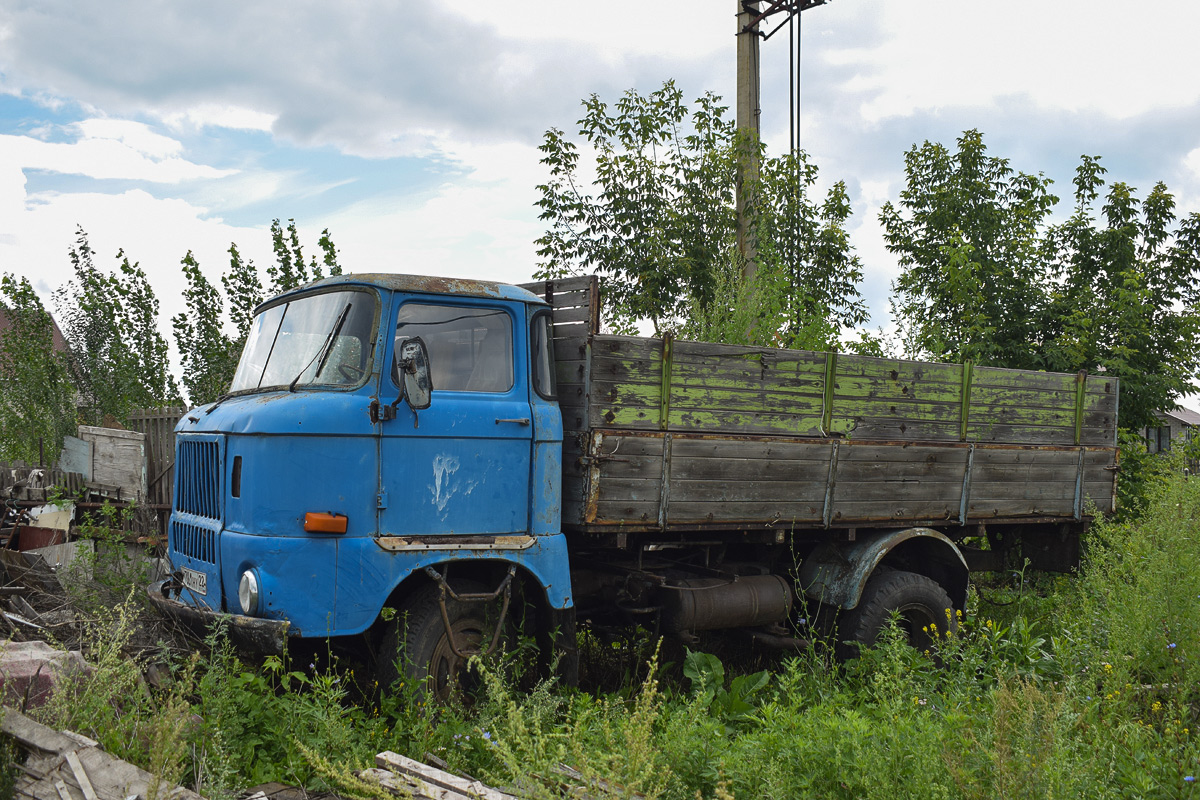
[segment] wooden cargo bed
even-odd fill
[[[835,354],[596,334],[595,292],[558,282],[573,303],[560,319],[552,283],[543,290],[554,306],[558,389],[564,424],[563,530],[581,532],[772,528],[778,530],[921,524],[944,526],[996,522],[1069,521],[1114,508],[1118,379],[1101,375],[1048,373]]]

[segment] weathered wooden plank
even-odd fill
[[[822,502],[825,492],[824,483],[816,481],[759,481],[693,480],[671,479],[669,510],[673,510],[676,504],[683,502],[700,502],[721,503],[739,501],[784,501],[808,503]]]
[[[638,455],[662,456],[663,439],[662,435],[641,435],[616,433],[600,435],[598,444],[593,443],[589,449],[589,455],[602,461]]]
[[[615,479],[626,478],[650,479],[657,482],[661,479],[662,471],[662,457],[638,456],[636,457],[617,458],[603,465],[602,471],[605,481],[611,478]]]
[[[581,499],[577,499],[573,496],[568,497],[564,494],[562,506],[561,519],[563,525],[570,527],[580,526],[586,524],[585,515],[585,502]]]
[[[553,285],[552,304],[555,308],[563,308],[589,305],[591,300],[590,293],[586,283],[580,283],[576,289],[574,284],[563,285],[559,284]],[[545,298],[544,290],[538,296]]]
[[[556,306],[552,312],[552,320],[556,326],[564,323],[583,322],[590,320],[591,314],[590,307],[584,306],[565,308]]]
[[[837,482],[839,486],[849,482],[953,481],[961,485],[966,464],[965,453],[962,458],[957,460],[920,460],[909,462],[856,462],[839,458],[837,473]]]
[[[787,522],[811,522],[821,520],[823,508],[821,500],[806,503],[802,500],[780,501],[761,501],[687,502],[672,502],[669,510],[668,523],[678,525],[690,523],[696,524],[749,522],[758,523],[779,519],[779,527],[786,527]]]
[[[661,493],[661,479],[628,478],[605,475],[600,481],[598,489],[598,500],[602,502],[628,500],[634,502],[657,503]]]
[[[791,440],[780,438],[725,438],[702,436],[676,435],[672,441],[672,458],[714,458],[777,459],[828,460],[831,446],[829,441]]]
[[[585,359],[587,352],[587,338],[584,336],[572,337],[556,338],[553,343],[555,360],[569,359]]]
[[[122,492],[134,498],[144,498],[146,494],[147,478],[146,451],[146,435],[139,432],[89,426],[79,426],[79,438],[92,444],[91,482],[119,487]]]
[[[555,374],[558,382],[572,382],[583,383],[587,370],[587,362],[581,358],[561,358],[556,360],[555,365]]]
[[[826,459],[822,461],[717,458],[689,459],[673,455],[671,463],[671,476],[672,480],[760,482],[787,481],[805,481],[824,484],[828,476],[828,450],[826,450]],[[652,465],[648,465],[644,477],[652,477]]]
[[[672,408],[705,411],[709,409],[761,411],[802,416],[821,413],[822,399],[818,396],[797,394],[789,396],[782,393],[763,391],[743,391],[686,386],[672,385],[670,404]],[[601,380],[593,382],[592,402],[597,405],[659,407],[662,390],[657,386],[615,383]]]
[[[487,786],[476,780],[470,780],[408,758],[390,751],[386,751],[376,755],[376,765],[401,775],[413,778],[421,783],[451,791],[462,797],[473,798],[480,800],[517,800],[517,798]]]
[[[658,503],[622,501],[618,502],[597,503],[594,522],[600,523],[625,522],[650,523],[657,520],[658,512]]]

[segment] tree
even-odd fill
[[[43,452],[50,461],[56,458],[61,449],[63,438],[75,432],[74,394],[66,360],[54,347],[54,323],[28,280],[3,273],[0,277],[0,309],[9,326],[0,331],[0,460],[38,463]]]
[[[54,293],[70,352],[69,366],[73,382],[80,395],[82,418],[92,424],[100,424],[107,415],[127,424],[131,410],[178,401],[178,389],[169,373],[168,348],[157,327],[158,302],[144,272],[137,263],[130,263],[122,250],[117,253],[119,265],[116,273],[104,273],[94,265],[94,253],[82,228],[78,228],[76,243],[69,251],[75,277]]]
[[[540,149],[551,179],[539,187],[541,217],[550,227],[537,241],[540,278],[595,271],[605,275],[605,302],[616,330],[632,331],[640,319],[649,319],[657,330],[678,329],[690,336],[775,345],[836,346],[843,326],[860,325],[867,317],[856,286],[863,273],[843,227],[850,212],[844,184],[836,184],[821,205],[808,199],[818,173],[802,154],[763,160],[759,183],[750,194],[758,204],[749,210],[759,244],[759,271],[752,287],[732,276],[742,274],[736,253],[735,156],[740,147],[761,147],[761,143],[741,141],[716,94],[704,94],[689,111],[672,81],[646,96],[628,90],[611,110],[596,94],[586,100],[578,134],[591,151],[583,163],[579,147],[556,127],[547,131]],[[594,170],[595,177],[590,190],[583,178]]]
[[[1174,408],[1174,397],[1196,391],[1193,382],[1200,374],[1200,214],[1193,212],[1179,220],[1175,212],[1175,200],[1162,182],[1157,183],[1143,202],[1138,200],[1133,189],[1120,181],[1109,186],[1098,221],[1093,208],[1105,185],[1098,157],[1084,157],[1075,174],[1075,211],[1069,220],[1048,230],[1043,250],[1055,278],[1044,319],[1048,369],[1063,371],[1103,372],[1121,377],[1120,419],[1125,428],[1152,424],[1154,411]]]
[[[1154,411],[1174,407],[1177,395],[1193,391],[1192,381],[1200,374],[1200,289],[1200,214],[1177,219],[1174,199],[1160,182],[1142,203],[1131,187],[1119,182],[1110,186],[1097,222],[1094,205],[1105,186],[1098,157],[1084,156],[1075,176],[1075,210],[1064,224],[1048,225],[1049,216],[1058,201],[1049,191],[1049,179],[1013,171],[1006,160],[987,156],[981,133],[968,130],[959,140],[956,154],[928,142],[906,154],[907,185],[897,207],[886,203],[880,215],[889,249],[899,257],[903,272],[895,283],[894,310],[911,355],[1005,367],[1112,374],[1122,379],[1119,425],[1130,429],[1150,422]]]
[[[629,328],[636,319],[649,318],[657,328],[681,314],[685,297],[692,296],[708,302],[714,263],[726,258],[735,223],[733,212],[733,165],[729,148],[733,130],[716,95],[703,95],[690,115],[674,82],[667,82],[661,89],[644,96],[630,89],[611,110],[596,94],[584,101],[585,115],[579,122],[579,134],[591,148],[595,161],[595,194],[582,185],[579,147],[555,127],[547,131],[540,149],[551,180],[539,186],[541,217],[551,228],[537,241],[540,278],[596,269],[608,277],[605,302]]]
[[[319,264],[315,256],[306,264],[304,257],[295,220],[290,218],[286,231],[277,217],[271,224],[272,245],[278,262],[267,270],[271,283],[272,294],[277,294],[324,277],[327,269],[329,276],[341,275],[342,271],[337,259],[337,251],[332,241],[328,228],[324,229],[318,243],[324,255]]]
[[[229,390],[252,323],[253,312],[264,300],[263,285],[253,260],[243,260],[236,243],[230,243],[230,266],[220,279],[224,294],[206,278],[190,250],[181,261],[187,288],[183,293],[186,309],[171,320],[182,364],[183,383],[193,406],[213,402]],[[315,257],[306,263],[294,219],[285,228],[277,218],[271,225],[272,243],[277,262],[267,269],[272,293],[279,293],[321,277],[343,274],[337,259],[337,250],[327,227],[317,243],[323,254],[320,264]]]
[[[236,357],[231,339],[222,330],[224,301],[219,292],[203,273],[190,250],[181,261],[187,287],[182,294],[187,310],[172,318],[172,325],[182,364],[182,380],[192,406],[210,403],[228,391],[236,365]],[[231,277],[231,282],[246,280],[243,272]],[[236,247],[231,246],[231,252],[236,255]]]
[[[1040,252],[1041,228],[1058,199],[1048,191],[1052,181],[1042,175],[1014,172],[1007,159],[989,157],[981,134],[973,129],[962,134],[954,154],[939,143],[928,142],[905,153],[906,188],[901,192],[898,205],[884,203],[880,216],[888,249],[896,255],[903,271],[894,284],[893,312],[909,345],[910,354],[941,360],[975,362],[1031,369],[1046,368],[1040,341],[1040,317],[1044,310],[1047,275]]]
[[[243,261],[235,243],[231,243],[229,250],[230,256],[230,269],[221,279],[228,302],[228,314],[236,335],[232,337],[234,353],[240,354],[246,340],[252,321],[254,309],[263,302],[263,288],[256,268],[252,260]],[[322,237],[322,242],[328,240],[327,228]]]
[[[749,283],[743,278],[742,263],[731,246],[725,263],[714,270],[711,289],[713,300],[708,304],[695,303],[680,332],[690,339],[759,346],[822,350],[846,349],[868,354],[881,354],[878,341],[867,335],[856,341],[843,341],[843,330],[863,325],[869,315],[857,287],[862,278],[861,263],[851,246],[844,226],[851,212],[844,183],[836,183],[819,207],[808,196],[817,179],[817,170],[802,153],[763,161],[760,182],[754,194],[758,201],[750,216],[758,238],[758,268]]]

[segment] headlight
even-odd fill
[[[259,597],[259,588],[257,579],[253,571],[247,569],[240,577],[238,588],[238,598],[243,614],[248,615],[253,615],[257,613]]]

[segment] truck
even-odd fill
[[[366,643],[384,682],[406,676],[447,697],[471,654],[491,651],[518,623],[567,682],[577,677],[576,627],[633,625],[686,642],[721,631],[785,649],[803,643],[805,625],[836,618],[839,641],[869,646],[892,617],[913,645],[955,626],[967,600],[970,572],[1027,563],[1033,569],[1069,571],[1078,564],[1081,536],[1095,516],[1113,510],[1116,496],[1118,379],[1108,375],[1062,374],[816,352],[601,334],[599,283],[591,276],[518,285],[400,274],[359,274],[328,278],[281,294],[258,308],[229,392],[214,403],[189,410],[177,425],[173,507],[167,527],[171,577],[148,588],[155,605],[191,625],[223,624],[235,642],[261,652],[281,652],[289,640],[333,637]]]

